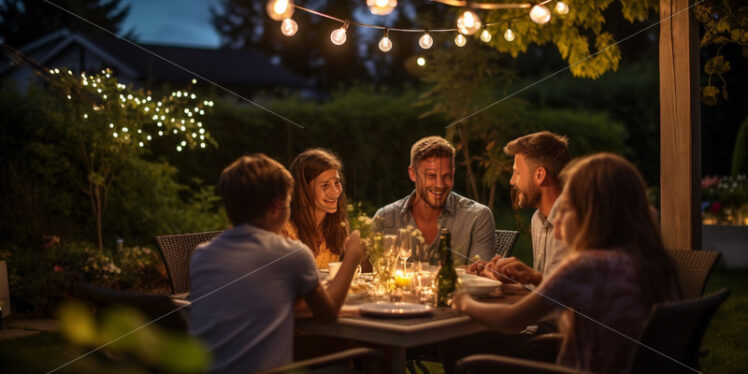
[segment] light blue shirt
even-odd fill
[[[306,245],[249,224],[243,224],[225,231],[210,242],[198,246],[191,258],[190,267],[190,333],[204,342],[214,357],[209,373],[246,373],[290,363],[293,359],[294,303],[314,289],[320,282],[312,253]]]
[[[445,204],[438,218],[438,229],[446,228],[450,229],[452,249],[457,253],[453,254],[454,264],[470,264],[476,255],[485,260],[491,260],[495,252],[495,225],[491,210],[486,206],[451,191],[446,200]],[[388,205],[378,210],[374,219],[375,228],[387,235],[397,235],[399,229],[404,228],[409,225],[417,227],[415,220],[411,211],[411,205],[416,193],[414,190],[409,196]],[[425,253],[422,259],[426,261],[437,253],[440,240],[438,234],[433,242],[425,244]]]

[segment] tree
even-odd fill
[[[165,97],[155,99],[141,89],[136,90],[119,83],[110,70],[104,70],[101,74],[76,76],[69,70],[52,69],[50,73],[49,86],[55,92],[57,100],[53,108],[48,108],[56,123],[63,128],[64,139],[59,139],[75,149],[79,161],[86,171],[85,180],[78,180],[79,187],[89,197],[92,211],[95,218],[99,249],[103,249],[103,231],[102,224],[109,191],[115,179],[129,163],[129,159],[147,151],[146,145],[150,144],[156,136],[175,135],[182,139],[176,149],[200,147],[205,148],[208,143],[215,144],[199,119],[212,105],[212,101],[198,99],[196,95],[185,91],[176,91]]]
[[[575,77],[596,78],[608,71],[616,71],[621,58],[620,50],[612,33],[603,29],[606,19],[604,14],[614,0],[601,0],[597,1],[566,1],[571,9],[567,14],[553,14],[550,22],[544,25],[537,24],[528,17],[526,9],[501,10],[488,11],[484,17],[484,23],[498,23],[489,30],[495,35],[488,44],[500,51],[509,53],[514,57],[527,50],[530,45],[542,45],[550,43],[555,45],[562,58],[570,64],[570,71]],[[658,9],[658,0],[620,0],[621,12],[624,18],[630,22],[644,21]],[[509,26],[514,32],[516,39],[510,42],[500,37]]]
[[[702,23],[704,31],[701,41],[701,46],[710,55],[703,67],[704,72],[708,74],[708,80],[706,86],[702,87],[702,101],[707,105],[713,106],[718,104],[718,94],[722,94],[723,99],[728,99],[727,82],[724,75],[732,69],[729,60],[725,59],[722,50],[725,46],[734,45],[741,47],[743,57],[748,59],[748,6],[744,3],[740,5],[728,0],[708,0],[694,7],[694,13],[698,21]],[[714,85],[712,81],[715,74],[721,81],[721,88]],[[709,50],[710,46],[716,47],[716,51]]]
[[[100,34],[105,32],[86,22],[43,1],[37,0],[5,0],[0,3],[0,40],[15,47],[20,47],[26,44],[61,28],[66,28],[91,34]],[[130,5],[123,5],[121,0],[55,0],[54,3],[60,7],[68,10],[72,13],[112,32],[118,33],[122,23],[129,13]],[[129,32],[128,37],[133,36]]]

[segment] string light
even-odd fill
[[[551,18],[551,13],[545,5],[541,4],[535,4],[531,9],[529,16],[532,21],[536,23],[541,25],[545,24],[549,22]]]
[[[266,10],[271,19],[278,21],[291,17],[293,13],[295,8],[294,4],[292,0],[271,0],[267,2]]]
[[[389,30],[385,28],[385,32],[384,35],[380,40],[378,44],[380,50],[384,52],[387,52],[391,50],[393,45],[391,41],[388,36],[389,34]]]
[[[425,58],[423,57],[418,57],[416,61],[418,66],[422,67],[425,66],[426,62]]]
[[[426,32],[419,39],[419,46],[423,49],[430,49],[433,44],[433,38],[428,34],[430,33]]]
[[[477,14],[470,10],[465,10],[457,20],[457,27],[462,34],[469,35],[475,34],[481,27],[482,24]]]
[[[454,40],[455,44],[459,47],[462,47],[466,45],[467,40],[463,34],[459,33],[458,34]]]
[[[290,37],[296,34],[296,33],[298,29],[298,25],[294,20],[290,18],[285,18],[281,23],[281,30],[283,34],[284,35]]]
[[[371,13],[375,15],[387,15],[391,13],[397,5],[397,0],[367,0],[367,5]]]
[[[515,35],[511,28],[507,28],[506,32],[504,34],[504,39],[509,42],[511,42],[515,40]]]
[[[562,1],[558,1],[556,4],[555,11],[559,14],[564,15],[568,13],[569,12],[569,8],[567,4],[566,3]]]
[[[529,3],[472,3],[468,1],[440,0],[430,0],[453,6],[466,7],[461,13],[457,21],[457,28],[430,30],[434,32],[451,32],[458,31],[464,37],[456,36],[454,40],[458,47],[466,46],[467,40],[463,35],[472,35],[482,30],[480,38],[483,42],[488,43],[492,40],[493,36],[486,28],[495,25],[508,20],[484,24],[472,9],[494,10],[505,9],[530,9],[527,14],[532,21],[540,25],[548,23],[552,17],[550,10],[546,6],[551,0],[539,0]],[[342,26],[332,31],[330,38],[334,45],[343,45],[347,39],[347,29],[352,24],[359,27],[385,29],[385,35],[379,42],[379,48],[385,52],[391,50],[393,43],[389,37],[387,31],[405,32],[423,32],[418,42],[419,46],[423,49],[430,49],[433,45],[434,41],[428,30],[422,29],[388,28],[382,26],[341,19],[324,13],[293,4],[293,0],[270,0],[267,4],[267,11],[272,19],[281,21],[281,29],[284,35],[293,36],[298,30],[298,24],[290,18],[294,8],[312,14],[342,23]],[[388,12],[380,14],[390,14],[397,4],[397,0],[367,0],[367,4],[374,14],[379,14],[387,7]],[[565,1],[556,1],[554,9],[558,14],[568,14],[569,8]],[[509,42],[513,41],[516,36],[510,26],[504,33],[504,38]],[[520,14],[509,18],[508,21],[524,16]],[[181,93],[177,91],[174,96],[180,97]],[[212,106],[205,101],[207,106]]]
[[[342,45],[346,40],[347,39],[346,30],[348,26],[348,21],[346,21],[343,26],[339,28],[334,30],[331,34],[331,40],[333,44],[338,45]]]
[[[480,38],[483,42],[487,43],[491,41],[492,37],[491,33],[486,29],[484,29],[481,34],[480,37]]]

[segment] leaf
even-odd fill
[[[723,55],[718,55],[707,60],[704,67],[704,71],[708,74],[723,74],[727,72],[731,69],[729,61],[725,61]]]
[[[714,86],[707,86],[702,88],[701,93],[701,98],[703,103],[710,106],[714,106],[717,105],[717,96],[719,93],[719,89]]]

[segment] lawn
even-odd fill
[[[716,314],[708,330],[702,346],[709,353],[701,361],[703,373],[748,373],[748,269],[728,271],[719,267],[713,274],[708,283],[706,292],[710,293],[725,287],[732,290],[731,296]],[[55,333],[43,333],[35,336],[8,341],[0,342],[0,371],[6,374],[19,373],[46,373],[65,363],[75,359],[86,352],[66,343],[60,335]],[[140,373],[144,370],[128,364],[114,368],[109,365],[99,356],[95,354],[79,360],[55,373]],[[428,364],[432,373],[441,372],[441,366]]]

